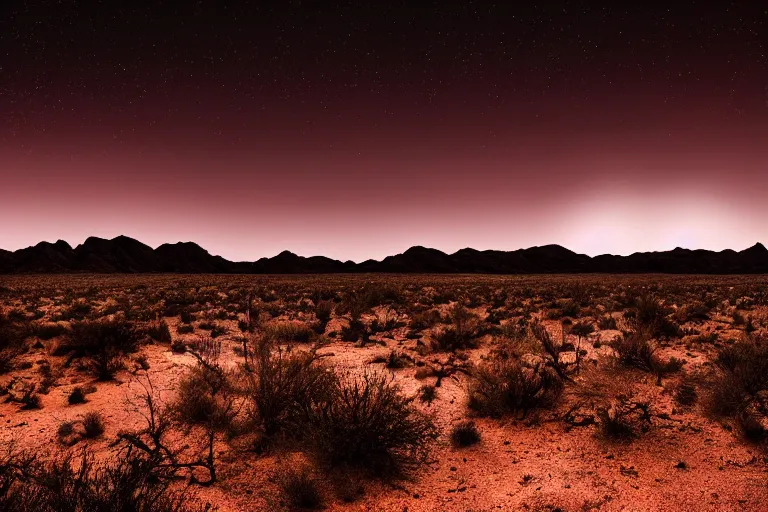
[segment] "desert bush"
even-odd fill
[[[719,371],[713,383],[713,394],[711,402],[712,411],[718,415],[727,416],[734,416],[743,412],[744,408],[761,392],[768,390],[768,342],[763,338],[756,336],[749,336],[743,340],[721,349],[715,362],[716,366]]]
[[[210,331],[216,328],[216,324],[212,322],[208,321],[203,321],[198,324],[198,328],[202,329],[203,330],[208,330]]]
[[[607,315],[599,318],[598,323],[598,327],[602,330],[617,330],[617,321],[613,316]]]
[[[468,404],[471,409],[483,416],[499,417],[504,415],[521,413],[524,418],[529,410],[552,404],[562,393],[563,386],[562,379],[551,367],[542,365],[535,368],[524,367],[519,361],[512,359],[492,361],[477,367],[469,387]]]
[[[295,321],[272,321],[263,326],[263,337],[270,342],[279,343],[289,342],[300,343],[306,343],[314,336],[314,332],[306,323]]]
[[[474,421],[469,420],[467,421],[462,421],[454,426],[451,432],[451,440],[453,445],[457,447],[467,447],[479,443],[481,439],[480,433]]]
[[[599,419],[599,430],[603,437],[614,440],[630,440],[649,430],[652,424],[651,420],[650,403],[639,401],[628,395],[621,394],[608,405],[597,409],[597,415]]]
[[[623,336],[618,336],[611,342],[611,346],[615,351],[620,362],[626,366],[633,367],[649,372],[655,373],[660,377],[667,374],[679,371],[683,365],[683,361],[673,357],[665,361],[660,358],[657,353],[657,346],[648,339],[647,335],[641,332],[635,332],[633,333],[627,333]]]
[[[117,354],[121,355],[134,352],[138,349],[139,335],[130,322],[120,317],[109,319],[77,322],[72,324],[71,331],[65,338],[61,344],[55,348],[52,355],[64,355],[70,353],[74,357],[92,356],[105,353]]]
[[[194,332],[194,326],[190,324],[179,324],[176,329],[178,334],[189,334]]]
[[[84,431],[84,437],[89,439],[98,437],[102,435],[105,429],[102,417],[98,412],[92,411],[85,414],[82,420],[82,424]]]
[[[40,379],[37,387],[38,391],[42,394],[48,394],[49,390],[56,382],[58,375],[46,361],[46,362],[38,367],[38,372]]]
[[[709,319],[709,315],[711,308],[702,302],[697,301],[692,303],[686,304],[678,309],[673,315],[676,321],[682,324],[691,321],[705,321]]]
[[[346,466],[364,469],[376,475],[392,475],[405,473],[425,462],[428,456],[430,442],[436,438],[437,430],[431,420],[413,407],[413,398],[405,397],[390,377],[376,373],[366,373],[361,376],[346,376],[336,379],[328,399],[319,402],[312,410],[312,435],[316,452],[322,461],[332,466]]]
[[[563,380],[570,380],[568,373],[572,370],[571,365],[578,371],[580,364],[581,356],[581,352],[569,343],[566,343],[565,332],[565,325],[561,324],[561,339],[556,341],[542,323],[536,321],[531,323],[530,330],[533,336],[540,344],[547,358],[547,365]],[[576,356],[573,363],[566,363],[561,356],[569,349],[576,350]]]
[[[656,298],[649,295],[640,296],[636,301],[636,314],[634,319],[637,325],[637,330],[641,330],[647,332],[651,337],[662,338],[671,338],[680,336],[680,326],[668,318],[668,314],[672,311],[670,309],[662,305]]]
[[[179,340],[177,340],[173,342],[172,343],[170,348],[173,353],[181,354],[185,353],[187,351],[187,347],[185,343]]]
[[[460,303],[455,303],[449,308],[447,320],[451,323],[449,325],[437,330],[433,335],[436,347],[439,350],[451,351],[475,346],[476,339],[480,334],[481,323],[479,317],[471,312]]]
[[[148,324],[144,330],[147,336],[158,342],[165,343],[171,343],[172,339],[171,333],[168,325],[165,320],[161,320]]]
[[[684,379],[679,384],[675,391],[674,398],[676,403],[682,406],[690,406],[695,404],[698,398],[698,393],[696,385],[693,381]]]
[[[112,380],[117,372],[125,368],[123,358],[123,354],[113,347],[108,347],[86,357],[86,367],[99,381],[107,381]]]
[[[580,313],[580,306],[578,302],[574,300],[570,299],[563,303],[560,307],[559,313],[559,317],[578,317]]]
[[[319,487],[308,466],[302,465],[300,468],[288,467],[284,469],[279,473],[278,478],[279,484],[292,507],[298,509],[320,509],[323,503],[322,494]]]
[[[138,369],[145,370],[145,371],[150,369],[150,364],[147,355],[143,354],[139,354],[132,359]]]
[[[378,333],[390,331],[394,329],[399,325],[397,312],[392,308],[387,306],[378,310],[370,324],[369,329],[372,333]]]
[[[222,325],[218,324],[217,324],[210,330],[210,335],[212,338],[216,338],[224,335],[228,333],[229,332],[227,328]]]
[[[316,303],[315,309],[315,315],[319,322],[324,326],[328,323],[332,315],[334,307],[334,303],[329,300],[321,300]]]
[[[69,393],[68,398],[68,404],[73,405],[87,402],[85,393],[81,387],[77,386]]]
[[[282,433],[303,433],[308,422],[310,409],[319,401],[326,400],[334,381],[334,375],[319,362],[313,352],[273,350],[269,344],[263,343],[257,347],[250,363],[247,375],[249,379],[248,396],[251,403],[254,419],[260,426],[267,439]]]
[[[61,422],[57,428],[57,437],[61,443],[63,439],[68,438],[74,434],[75,430],[76,423],[73,421],[65,421]]]
[[[386,359],[386,367],[390,369],[399,369],[407,367],[409,362],[404,356],[395,350],[391,350],[389,354]]]
[[[419,398],[421,402],[431,405],[432,403],[437,397],[436,386],[427,384],[420,386],[419,393]]]
[[[185,309],[180,312],[180,319],[181,323],[186,324],[191,324],[196,319],[195,316],[190,311]]]
[[[183,512],[203,509],[182,493],[171,489],[171,480],[153,477],[154,464],[147,459],[133,454],[96,465],[91,454],[85,451],[78,461],[71,454],[43,463],[33,456],[20,452],[9,452],[0,457],[0,510],[8,512],[85,512],[110,510],[140,512]]]
[[[233,417],[232,404],[232,392],[231,385],[225,373],[221,368],[211,365],[200,364],[188,371],[179,382],[176,400],[171,404],[170,409],[175,418],[182,423],[190,425],[203,425],[211,427],[218,431],[226,430],[230,425]]]
[[[411,329],[418,331],[430,328],[442,321],[439,310],[434,309],[430,309],[425,311],[414,313],[410,319],[410,324]]]

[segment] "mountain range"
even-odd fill
[[[285,251],[271,258],[262,258],[254,262],[233,262],[212,254],[193,242],[164,244],[155,249],[129,237],[119,236],[110,240],[92,236],[74,249],[62,239],[55,243],[41,242],[34,246],[12,252],[0,249],[0,274],[61,273],[219,273],[266,274],[339,273],[474,273],[507,274],[562,273],[669,273],[692,274],[739,274],[768,273],[768,250],[760,243],[739,252],[733,250],[713,251],[676,248],[670,251],[635,253],[629,256],[603,255],[593,257],[576,253],[558,245],[550,245],[510,251],[462,249],[452,254],[419,246],[412,247],[401,254],[387,257],[380,261],[370,260],[359,263],[348,261],[344,262],[320,256],[304,257]]]

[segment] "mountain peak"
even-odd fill
[[[602,255],[595,257],[579,254],[557,244],[544,245],[515,251],[462,249],[450,255],[437,249],[416,245],[399,254],[388,256],[381,261],[367,260],[357,264],[351,261],[343,262],[321,256],[303,257],[286,250],[271,258],[262,258],[255,262],[233,262],[210,253],[195,242],[166,243],[154,249],[128,236],[120,235],[110,240],[97,237],[89,237],[74,250],[66,241],[59,240],[55,243],[45,242],[13,252],[0,252],[2,263],[0,273],[56,273],[79,272],[128,273],[170,272],[181,273],[254,273],[258,274],[364,272],[411,273],[477,273],[500,274],[563,273],[672,273],[689,274],[768,273],[768,250],[761,242],[739,252],[728,250],[718,252],[677,248],[670,251],[635,253],[629,256]]]

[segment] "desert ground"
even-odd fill
[[[46,276],[0,276],[0,509],[9,511],[198,510],[241,511],[315,509],[349,511],[633,510],[768,510],[768,276],[571,275],[567,276],[395,275],[230,276],[222,275],[50,275]]]

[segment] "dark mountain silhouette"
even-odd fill
[[[670,273],[693,274],[768,273],[768,249],[760,243],[739,252],[733,250],[715,251],[676,248],[670,251],[637,253],[628,256],[604,255],[593,257],[576,253],[558,245],[552,245],[509,251],[462,249],[452,254],[419,246],[412,247],[401,254],[386,257],[382,261],[368,260],[361,263],[343,262],[320,256],[304,257],[285,251],[271,258],[262,258],[254,262],[233,262],[212,254],[193,242],[166,243],[155,249],[129,237],[120,236],[110,240],[91,237],[75,248],[60,240],[55,243],[44,242],[13,252],[0,250],[0,273],[225,273],[282,274],[374,272],[381,273],[484,273],[507,274],[556,273]]]

